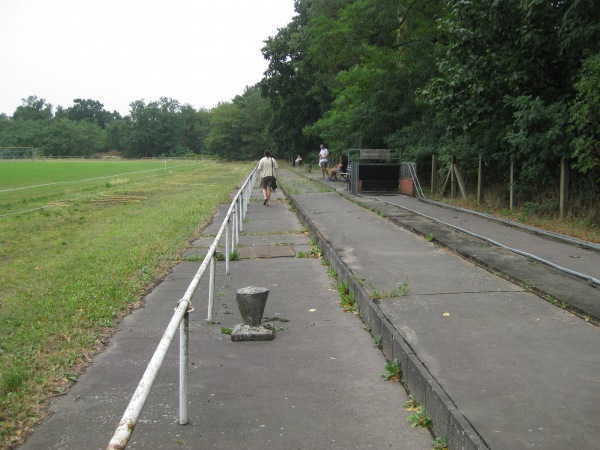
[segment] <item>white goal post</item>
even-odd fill
[[[35,160],[40,157],[43,157],[43,154],[40,150],[33,147],[4,147],[0,146],[0,160],[9,159],[30,159]]]

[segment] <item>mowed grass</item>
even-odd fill
[[[0,214],[0,419],[0,449],[19,444],[43,414],[43,406],[49,397],[63,392],[89,362],[93,354],[101,350],[116,321],[139,304],[143,294],[177,262],[190,239],[210,217],[218,205],[229,201],[232,190],[244,180],[251,168],[250,164],[229,164],[206,161],[197,163],[169,163],[150,172],[148,162],[128,163],[127,169],[108,173],[104,163],[0,163],[0,203],[4,212]],[[21,189],[17,192],[6,190],[33,184],[47,183],[51,178],[57,184],[42,188]],[[13,214],[18,210],[28,210],[22,205],[39,207],[31,212]],[[5,174],[13,171],[22,175],[5,178]],[[81,180],[95,178],[95,181],[76,182],[78,173]],[[48,178],[38,171],[48,167]],[[59,176],[64,169],[64,180]]]
[[[105,188],[118,183],[125,179],[129,181],[139,181],[145,178],[154,178],[159,171],[176,170],[197,164],[190,162],[173,161],[166,163],[162,161],[83,161],[0,161],[0,216],[9,213],[16,213],[45,205],[49,202],[97,194]]]

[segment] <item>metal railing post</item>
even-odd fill
[[[237,201],[238,205],[238,209],[240,218],[240,225],[239,227],[240,231],[243,231],[243,221],[244,217],[243,208],[243,201],[242,196],[239,196]]]
[[[127,408],[120,421],[119,425],[112,438],[107,448],[112,450],[125,448],[137,423],[139,416],[157,376],[159,370],[165,358],[167,351],[178,328],[183,316],[187,311],[189,304],[188,300],[181,300],[164,334],[137,387]]]
[[[189,350],[189,314],[194,310],[191,306],[191,299],[204,275],[208,266],[210,266],[208,321],[212,321],[215,286],[215,270],[218,244],[224,231],[226,242],[226,271],[229,275],[229,258],[239,241],[239,233],[245,210],[249,201],[257,174],[255,168],[232,203],[212,245],[185,292],[184,297],[180,299],[166,330],[147,367],[106,450],[124,449],[128,442],[137,423],[143,407],[147,399],[170,346],[178,329],[180,334],[179,403],[179,424],[188,424],[188,372]]]
[[[210,261],[209,283],[208,304],[207,322],[212,322],[213,313],[213,309],[215,278],[215,258],[214,254]]]
[[[239,216],[238,212],[237,201],[234,210],[234,225],[235,237],[234,241],[236,249],[239,242],[239,226],[240,228],[239,221]]]
[[[189,422],[188,417],[188,360],[189,338],[189,311],[186,312],[180,325],[180,359],[179,382],[179,424],[184,425]]]
[[[231,250],[230,239],[230,235],[231,219],[229,219],[226,224],[225,231],[225,243],[226,247],[225,249],[226,255],[225,259],[226,263],[226,274],[229,275],[230,273],[230,254]]]

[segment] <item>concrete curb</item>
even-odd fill
[[[446,438],[449,448],[464,449],[490,449],[468,420],[456,406],[441,386],[414,352],[410,346],[396,330],[360,283],[356,282],[356,277],[317,228],[293,196],[285,191],[286,196],[295,208],[298,217],[302,224],[308,228],[312,236],[318,243],[324,257],[336,271],[339,279],[348,285],[349,289],[353,291],[363,322],[371,327],[372,336],[381,336],[382,351],[386,358],[400,360],[404,382],[410,392],[425,409],[432,420],[435,433],[439,436]]]

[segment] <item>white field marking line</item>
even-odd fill
[[[131,172],[100,177],[80,180],[57,182],[43,184],[26,186],[22,187],[3,190],[0,190],[0,193],[27,189],[32,188],[48,186],[62,184],[66,184],[83,182],[96,180],[108,178],[112,178],[120,176],[141,173],[147,173],[157,171],[161,171],[165,170],[164,166],[163,168],[141,171]],[[173,169],[181,167],[188,167],[189,165],[182,165],[170,167],[170,169]]]

